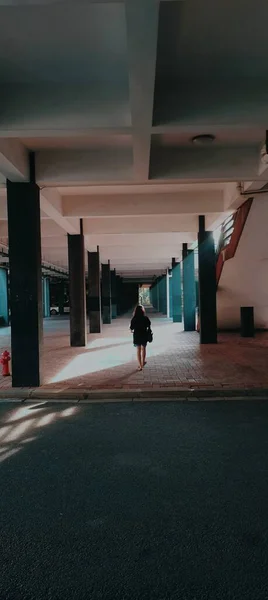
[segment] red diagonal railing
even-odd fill
[[[240,206],[236,212],[225,220],[222,226],[221,238],[216,266],[216,280],[218,285],[225,261],[234,257],[251,207],[254,198],[250,198]]]
[[[216,267],[216,285],[218,286],[225,261],[234,257],[251,207],[254,198],[250,198],[240,206],[238,210],[227,218],[223,223],[221,227],[221,232],[218,247],[216,250],[217,254]],[[199,331],[200,325],[198,317],[197,326],[197,331]]]

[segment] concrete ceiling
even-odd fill
[[[67,266],[67,234],[79,233],[79,219],[83,217],[86,246],[89,251],[99,245],[103,262],[110,259],[112,266],[125,275],[141,273],[156,274],[170,266],[172,257],[181,258],[181,244],[186,241],[190,244],[197,238],[198,214],[205,214],[207,226],[213,228],[244,199],[237,192],[237,181],[253,182],[258,188],[268,180],[267,169],[259,161],[268,121],[268,38],[266,34],[268,4],[260,0],[244,0],[243,4],[229,0],[217,0],[217,11],[212,0],[40,0],[0,0],[0,186],[6,179],[28,181],[28,152],[35,151],[37,181],[41,189],[43,259]],[[7,238],[5,189],[0,195],[0,237]],[[216,141],[210,146],[194,146],[191,137],[205,133],[213,134]]]

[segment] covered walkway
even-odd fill
[[[220,334],[218,345],[200,345],[198,333],[194,332],[188,333],[184,332],[181,324],[177,324],[156,313],[150,314],[154,336],[154,343],[148,346],[148,362],[141,374],[137,371],[136,352],[132,344],[132,336],[129,331],[129,316],[122,317],[103,327],[102,334],[90,335],[86,348],[70,348],[69,343],[69,322],[67,318],[53,318],[44,320],[45,329],[43,359],[43,388],[101,390],[122,390],[172,388],[215,389],[268,387],[268,333],[260,333],[253,339],[243,339],[237,334]],[[1,329],[0,334],[1,351],[10,347],[10,329]],[[0,384],[1,388],[11,387],[11,378],[1,377]]]

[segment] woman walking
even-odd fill
[[[139,366],[137,370],[141,371],[146,363],[146,348],[148,340],[148,334],[150,330],[151,324],[150,319],[146,316],[144,306],[138,305],[133,313],[133,317],[130,324],[130,329],[133,333],[133,341],[134,345],[137,349],[137,358]]]

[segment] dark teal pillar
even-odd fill
[[[155,281],[154,286],[154,307],[156,311],[157,309],[158,304],[157,291],[157,281]]]
[[[156,281],[156,308],[157,312],[161,312],[160,307],[160,278],[158,277]]]
[[[122,314],[122,279],[120,276],[116,275],[116,288],[117,306],[117,314],[120,315]]]
[[[181,267],[180,263],[176,263],[175,258],[172,258],[172,295],[173,317],[173,322],[182,322],[182,299],[181,278]]]
[[[102,264],[102,298],[103,320],[103,324],[110,324],[112,319],[111,293],[111,281],[110,262],[107,264]]]
[[[150,301],[152,306],[154,307],[154,286],[152,283],[150,290]]]
[[[88,252],[88,306],[89,328],[90,333],[101,333],[101,303],[100,280],[100,266],[99,247],[96,252]]]
[[[117,299],[116,280],[116,271],[114,268],[111,272],[111,294],[112,314],[112,319],[115,319],[117,316]]]
[[[162,283],[162,277],[159,277],[158,282],[158,300],[159,312],[162,313],[163,307],[163,295],[162,290],[163,292]]]
[[[216,260],[213,233],[205,230],[205,217],[200,215],[199,220],[198,249],[199,273],[199,311],[200,333],[200,344],[212,344],[217,343],[217,322],[216,299]]]
[[[43,317],[46,318],[50,317],[50,284],[49,279],[48,277],[44,277],[42,282],[43,284]]]
[[[159,279],[158,283],[159,291],[159,312],[162,313],[164,312],[164,302],[163,285],[163,279],[162,275]]]
[[[165,274],[162,278],[162,296],[163,300],[162,309],[162,313],[165,315],[167,315],[167,279],[166,281],[167,276]]]
[[[151,291],[152,293],[152,304],[155,310],[157,310],[157,281],[156,279],[152,285]]]
[[[155,307],[155,283],[153,283],[151,289],[151,293],[152,305],[154,309]]]
[[[68,234],[68,257],[69,261],[70,297],[70,342],[72,347],[81,347],[85,346],[87,342],[86,319],[86,301],[85,278],[85,252],[83,230],[81,222],[81,234],[73,235]]]
[[[183,269],[183,311],[184,331],[195,331],[196,325],[196,306],[195,283],[194,253],[194,251],[188,251],[187,244],[183,244],[183,261],[182,265]]]
[[[7,326],[9,322],[8,299],[8,289],[7,274],[7,270],[2,268],[0,268],[0,326]]]
[[[41,369],[40,348],[42,343],[43,325],[41,254],[40,216],[40,189],[35,183],[7,182],[7,198],[9,246],[10,283],[11,335],[12,372],[12,386],[17,387],[38,387],[41,383]]]
[[[169,304],[170,318],[173,319],[173,300],[172,283],[172,270],[169,270]]]

